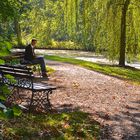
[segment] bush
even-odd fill
[[[54,49],[59,49],[62,50],[60,49],[74,50],[82,50],[83,48],[81,45],[71,41],[62,41],[60,42],[52,40],[50,44],[51,45],[49,45],[45,48]]]

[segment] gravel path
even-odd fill
[[[57,110],[62,111],[66,111],[70,110],[79,109],[85,112],[89,112],[92,116],[92,117],[103,125],[103,131],[101,139],[106,140],[140,140],[140,86],[134,85],[122,80],[112,77],[108,76],[92,71],[73,65],[56,62],[48,61],[48,65],[55,69],[57,72],[53,73],[50,79],[50,83],[61,87],[56,90],[55,94],[51,95],[51,101],[53,105]]]

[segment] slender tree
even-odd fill
[[[126,20],[127,12],[130,2],[130,0],[125,0],[125,1],[122,7],[121,23],[121,28],[120,43],[120,50],[119,65],[121,66],[125,66],[125,60],[126,46]]]

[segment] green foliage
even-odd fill
[[[24,9],[26,9],[21,15],[21,24],[22,35],[24,39],[24,43],[28,43],[32,37],[36,37],[39,41],[38,46],[45,48],[69,49],[82,49],[90,51],[95,51],[99,53],[105,53],[109,59],[114,60],[118,60],[119,58],[121,31],[121,18],[122,8],[125,1],[115,0],[109,1],[111,0],[92,0],[94,1],[88,0],[66,0],[64,1],[60,0],[56,1],[48,0],[31,0],[28,4],[24,4]],[[137,5],[140,3],[136,0],[131,0],[127,14],[127,23],[128,25],[126,33],[127,34],[126,43],[127,49],[126,47],[126,52],[129,59],[135,57],[139,52],[139,18],[137,18],[140,12]],[[69,40],[76,45],[69,45]]]
[[[4,18],[2,19],[9,17],[14,17],[16,13],[15,9],[18,7],[16,7],[17,5],[17,1],[15,0],[3,0],[5,1],[1,1],[0,4],[0,18]]]
[[[49,60],[60,61],[60,62],[64,62],[77,65],[87,68],[91,70],[92,70],[103,73],[104,74],[110,75],[111,76],[115,76],[115,77],[124,79],[135,83],[140,84],[140,70],[133,68],[129,67],[125,67],[127,68],[117,66],[105,65],[95,63],[81,60],[76,60],[78,59],[64,57],[56,56],[46,56],[45,58]]]
[[[9,120],[14,118],[17,117],[21,116],[22,112],[20,107],[18,105],[14,105],[13,108],[7,108],[7,107],[3,109],[3,111],[0,110],[0,119],[5,120]],[[2,108],[1,106],[0,108]]]
[[[0,64],[4,64],[4,60],[0,59]]]
[[[11,92],[11,88],[6,85],[2,84],[4,85],[0,85],[0,118],[3,119],[11,119],[17,116],[20,116],[21,114],[21,110],[19,106],[15,105],[11,107],[12,106],[6,106],[4,105],[7,98],[10,94]],[[13,76],[12,76],[8,74],[4,76],[11,82],[16,82],[16,81]]]
[[[1,41],[0,39],[0,56],[4,56],[8,54],[9,52],[10,54],[10,50],[12,47],[10,43],[6,41]]]
[[[18,18],[19,20],[20,15],[22,11],[25,11],[23,7],[24,7],[26,1],[27,4],[27,1],[25,0],[20,1],[14,0],[2,0],[0,3],[0,39],[1,41],[1,37],[6,41],[12,41],[13,38],[15,38],[15,34],[17,31],[17,27],[15,23],[17,22],[15,22]]]
[[[50,44],[50,45],[47,46],[47,48],[52,49],[59,49],[57,50],[62,49],[74,50],[78,50],[82,49],[81,45],[71,41],[56,41],[52,40]]]
[[[8,108],[8,109],[5,110],[4,113],[5,116],[3,117],[10,119],[14,118],[14,115],[13,110]]]
[[[12,75],[8,74],[7,74],[3,76],[7,77],[5,78],[7,79],[12,83],[16,83],[16,81]]]
[[[10,91],[7,85],[0,85],[0,99],[1,101],[5,101],[7,96],[8,94],[9,96]]]
[[[56,71],[52,68],[48,66],[46,66],[47,72],[48,76],[49,75],[55,72]]]
[[[53,114],[41,115],[37,115],[35,116],[30,114],[30,115],[23,115],[16,119],[11,120],[4,123],[3,129],[4,129],[3,133],[4,139],[17,139],[15,138],[22,139],[57,139],[64,140],[71,139],[69,140],[82,139],[86,139],[88,140],[93,139],[91,140],[97,139],[95,140],[99,139],[99,136],[100,128],[99,124],[90,118],[89,114],[82,112],[78,111],[74,111],[76,112]],[[13,124],[14,122],[14,126]]]
[[[14,105],[12,108],[14,116],[20,116],[22,113],[21,109],[18,105]]]
[[[27,1],[25,0],[21,1],[11,0],[7,0],[0,4],[1,8],[0,14],[4,17],[6,16],[10,17],[10,22],[5,21],[0,24],[0,28],[1,36],[12,41],[15,45],[16,41],[15,31],[16,31],[19,45],[21,42],[21,36],[23,39],[23,43],[25,44],[29,43],[30,39],[34,37],[38,38],[38,46],[46,48],[46,47],[62,49],[64,48],[69,49],[82,49],[90,51],[95,51],[99,53],[105,53],[109,59],[114,60],[118,60],[120,56],[119,52],[121,47],[121,30],[122,32],[121,23],[122,11],[124,4],[127,0],[121,1],[123,0],[64,0],[33,0]],[[139,54],[140,50],[140,44],[139,33],[140,29],[139,14],[140,13],[139,6],[140,2],[137,0],[131,0],[128,6],[128,10],[126,14],[126,58],[132,59]],[[70,41],[75,43],[73,45],[69,45]],[[13,20],[13,16],[15,17]]]
[[[20,107],[17,105],[11,106],[13,107],[10,106],[8,107],[4,105],[4,104],[6,100],[8,95],[9,96],[10,95],[10,91],[11,89],[6,85],[0,85],[0,118],[3,119],[11,119],[17,116],[20,116],[22,112],[21,111]],[[8,75],[7,76],[7,77],[15,81],[12,76]]]

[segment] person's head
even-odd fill
[[[31,41],[31,45],[34,46],[36,45],[37,41],[36,39],[32,39]]]

